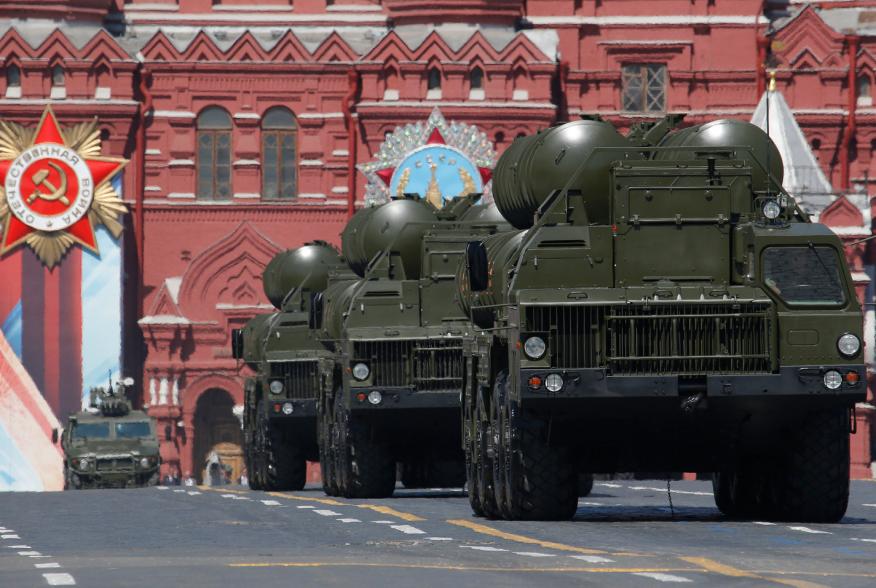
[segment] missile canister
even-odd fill
[[[278,253],[269,263],[263,273],[263,286],[266,296],[276,308],[280,309],[285,298],[291,290],[298,288],[310,290],[321,290],[325,288],[330,268],[341,262],[340,257],[335,249],[327,243],[322,241],[314,241],[297,248]]]

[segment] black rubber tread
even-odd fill
[[[335,461],[333,455],[332,443],[331,422],[330,418],[321,411],[318,415],[318,441],[319,459],[323,491],[329,496],[338,496],[338,492],[335,471]]]
[[[506,413],[507,375],[503,372],[498,375],[494,384],[492,399],[490,407],[490,426],[493,437],[494,458],[492,462],[495,500],[498,513],[501,518],[508,519],[512,518],[511,503],[511,492],[509,476],[511,465],[511,455],[513,448],[510,442],[511,434],[510,419]]]
[[[592,491],[594,483],[594,478],[592,474],[588,473],[579,473],[577,477],[578,491],[578,497],[586,497],[590,495]]]
[[[392,496],[395,488],[396,476],[396,465],[386,444],[373,440],[367,427],[359,423],[352,422],[349,414],[338,399],[335,422],[337,432],[339,457],[337,471],[339,479],[339,490],[342,496],[349,498],[386,498]]]
[[[268,491],[297,491],[303,489],[306,482],[306,462],[303,450],[293,442],[283,439],[282,432],[273,429],[267,414],[260,405],[257,415],[257,422],[258,436],[261,440],[262,480],[262,489]]]
[[[816,523],[836,523],[842,519],[847,509],[849,497],[850,450],[849,445],[849,413],[846,407],[810,413],[793,434],[786,457],[772,475],[773,506],[776,520]]]
[[[491,439],[493,435],[492,428],[485,420],[489,417],[488,408],[484,406],[479,392],[477,400],[477,408],[475,417],[475,446],[479,459],[476,474],[478,478],[480,505],[480,511],[484,517],[491,519],[500,518],[500,513],[496,502],[495,485],[493,477],[494,472],[493,457],[494,452]]]
[[[478,480],[477,468],[477,464],[474,463],[470,454],[473,449],[469,448],[466,452],[467,484],[467,492],[470,506],[475,517],[485,517],[484,513],[481,507],[481,492]]]
[[[713,490],[716,506],[726,516],[734,518],[769,518],[773,509],[765,470],[752,467],[748,467],[735,471],[721,471],[713,474]]]
[[[463,442],[465,450],[466,488],[470,506],[475,517],[481,517],[485,516],[481,506],[481,490],[479,480],[479,465],[474,459],[478,455],[477,434],[475,430],[477,410],[472,401],[464,398],[464,404],[462,408],[463,425]]]
[[[577,510],[578,494],[578,474],[564,448],[551,447],[543,437],[544,428],[533,419],[523,427],[515,418],[518,409],[511,399],[507,389],[507,379],[501,373],[496,384],[503,404],[502,418],[507,421],[506,433],[501,436],[504,454],[509,456],[505,473],[505,496],[502,513],[508,520],[568,520],[574,517]]]

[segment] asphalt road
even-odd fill
[[[672,583],[717,586],[876,586],[876,482],[853,482],[850,508],[845,519],[837,525],[796,525],[727,520],[714,507],[710,484],[703,482],[672,482],[674,512],[670,511],[665,481],[596,482],[592,496],[581,499],[575,521],[558,523],[489,521],[472,517],[465,495],[458,491],[398,491],[395,498],[384,500],[329,499],[318,489],[292,493],[258,493],[237,487],[203,488],[162,487],[132,490],[93,490],[57,493],[13,493],[0,495],[0,586],[5,588],[71,585],[118,588],[166,586],[296,586],[557,586],[580,585],[646,587]]]

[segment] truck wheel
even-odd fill
[[[713,491],[716,505],[723,515],[733,518],[768,518],[773,515],[767,485],[766,477],[763,471],[755,469],[743,469],[738,471],[720,471],[713,474]]]
[[[332,453],[332,441],[331,424],[327,415],[320,411],[318,415],[318,442],[320,466],[323,490],[327,496],[337,496],[338,492],[335,474],[334,461]]]
[[[590,495],[592,491],[594,483],[594,478],[592,474],[588,473],[579,473],[577,478],[578,482],[578,497],[586,497]]]
[[[406,489],[420,489],[428,487],[429,483],[429,462],[422,461],[413,461],[403,462],[401,466],[401,482]]]
[[[482,516],[492,519],[499,518],[500,514],[497,506],[493,475],[494,471],[493,463],[495,451],[492,446],[493,432],[488,420],[489,414],[487,407],[483,407],[483,398],[479,391],[477,399],[477,408],[475,418],[475,447],[478,454],[478,466],[476,470],[477,484],[479,489],[480,509]]]
[[[264,470],[265,476],[263,482],[264,490],[273,491],[300,490],[304,488],[306,481],[306,461],[302,450],[295,442],[284,439],[281,431],[272,428],[266,413],[259,411],[259,427],[263,430],[264,440],[263,457],[265,464]]]
[[[836,523],[842,519],[847,509],[849,496],[849,417],[847,408],[811,412],[795,431],[783,462],[772,475],[772,484],[775,512],[780,520],[819,523]]]
[[[520,427],[518,408],[508,394],[506,377],[502,373],[496,383],[503,388],[500,393],[504,400],[501,418],[507,426],[502,426],[506,434],[501,435],[502,451],[508,457],[505,487],[505,517],[511,520],[567,520],[573,518],[577,509],[578,487],[578,475],[564,449],[550,446],[543,437],[544,427],[535,422]]]
[[[465,450],[465,462],[467,482],[467,492],[470,505],[475,517],[483,517],[484,513],[481,507],[481,490],[479,476],[479,463],[474,460],[478,454],[477,434],[476,429],[477,418],[472,415],[477,413],[467,401],[463,407],[463,427]]]
[[[393,495],[396,479],[396,465],[386,445],[373,439],[368,428],[360,423],[352,422],[349,412],[343,407],[343,403],[339,397],[336,402],[335,421],[338,442],[337,449],[339,453],[338,473],[340,480],[339,489],[345,498],[385,498]]]

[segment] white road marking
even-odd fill
[[[183,489],[176,489],[172,491],[176,493],[184,493],[187,491]]]
[[[42,554],[38,551],[18,551],[18,555],[27,556],[37,556]]]
[[[320,515],[325,516],[339,516],[342,514],[331,510],[318,509],[314,509],[313,512]]]
[[[532,557],[540,558],[549,557],[556,557],[556,555],[552,554],[536,552],[512,552],[516,555]]]
[[[20,536],[16,534],[2,534],[4,535],[0,535],[0,538],[5,539],[20,539]]]
[[[34,558],[50,558],[53,556],[47,555],[31,555],[27,557]]]
[[[868,542],[872,543],[876,543],[876,539],[862,538],[853,538],[850,540],[857,541]]]
[[[612,563],[615,561],[608,558],[598,556],[584,555],[573,555],[569,557],[571,557],[585,562],[594,564],[599,563]]]
[[[475,546],[463,545],[459,547],[475,550],[490,552],[507,552],[507,549],[499,548],[488,546]]]
[[[397,522],[396,521],[384,520],[376,520],[371,522],[378,524],[388,524],[392,525],[393,524],[397,524]]]
[[[35,568],[40,569],[55,568],[59,568],[61,567],[59,563],[55,562],[49,562],[45,563],[38,563],[34,564]]]
[[[868,507],[872,507],[876,508],[876,504],[863,504],[862,506]]]
[[[684,577],[663,573],[643,572],[635,573],[633,575],[650,578],[662,582],[688,583],[693,581]]]
[[[359,523],[362,521],[361,520],[354,518],[341,518],[336,520],[345,523]]]
[[[713,496],[713,492],[690,491],[671,489],[672,494],[688,495],[709,496]],[[643,491],[666,492],[666,488],[653,487],[641,486],[629,486],[627,487],[632,490]]]
[[[261,500],[261,503],[267,506],[276,506],[280,505],[280,502],[275,500]]]
[[[31,549],[31,546],[27,545],[8,545],[7,548],[18,549]]]
[[[392,528],[406,534],[426,534],[425,532],[417,528],[410,525],[391,525],[391,529]]]
[[[170,488],[166,486],[156,486],[156,489],[161,490],[167,490]]]
[[[187,494],[191,496],[198,495],[199,495],[202,493],[198,491],[188,491]]]
[[[753,524],[757,525],[768,526],[774,526],[777,524],[776,523],[761,521],[753,521]]]
[[[436,541],[453,541],[453,538],[447,537],[427,537],[427,540]]]
[[[233,500],[241,500],[248,501],[252,500],[248,497],[242,496],[234,496]]]
[[[789,526],[788,529],[805,533],[814,534],[834,534],[831,532],[813,529],[803,526]]]
[[[315,507],[311,505],[301,505],[296,507],[296,508],[301,509],[314,509]]]
[[[42,575],[50,586],[65,586],[76,585],[76,582],[72,575],[68,573],[46,573]]]
[[[588,506],[604,506],[604,504],[603,503],[595,502],[585,502],[583,501],[578,503],[581,505]]]
[[[622,485],[618,484],[610,483],[598,483],[595,485],[599,486],[611,488],[622,488]]]

